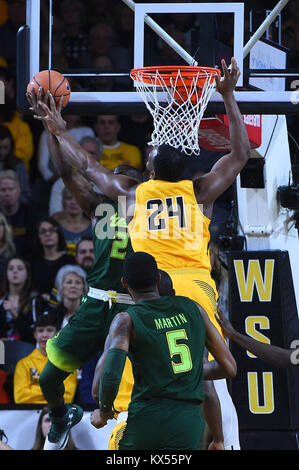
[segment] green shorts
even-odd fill
[[[106,338],[109,332],[110,324],[118,312],[125,311],[128,305],[113,303],[109,309],[109,302],[106,302],[86,296],[84,296],[80,306],[76,312],[70,319],[68,324],[54,337],[48,340],[46,348],[49,361],[58,368],[66,372],[72,372],[76,369],[81,367],[83,363],[99,352],[103,351]]]
[[[201,411],[201,405],[177,400],[172,400],[161,398],[155,398],[147,401],[139,402],[131,402],[129,406],[127,424],[122,438],[119,443],[119,450],[199,450],[204,429],[204,420]]]

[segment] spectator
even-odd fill
[[[101,76],[92,78],[88,81],[88,85],[89,91],[103,92],[114,91],[124,91],[124,87],[119,86],[116,81],[115,77],[106,75],[108,76]],[[101,54],[96,57],[93,62],[93,67],[99,71],[99,73],[107,74],[116,72],[115,66],[114,66],[112,58],[108,55]]]
[[[20,27],[26,23],[26,0],[12,0],[8,2],[7,20],[0,28],[0,55],[4,57],[7,61],[10,67],[14,67],[16,64],[16,42],[17,32]]]
[[[86,9],[84,3],[77,0],[65,0],[60,3],[60,15],[63,21],[63,26],[62,43],[64,51],[70,67],[76,68],[78,65],[78,58],[87,52],[89,48],[88,34],[86,32]]]
[[[47,132],[43,131],[40,138],[39,142],[38,153],[38,168],[41,175],[44,181],[47,181],[51,184],[58,179],[58,175],[56,175],[50,159],[50,156],[47,144],[46,133]],[[80,116],[74,115],[67,115],[63,117],[66,122],[66,126],[73,138],[75,138],[78,142],[85,136],[89,136],[94,137],[94,131],[90,127],[83,125]]]
[[[54,214],[51,216],[60,223],[64,234],[67,246],[67,253],[75,256],[76,250],[76,246],[83,236],[92,236],[92,227],[90,219],[84,213],[77,201],[68,188],[65,187],[62,192],[63,210]]]
[[[14,142],[15,156],[19,158],[25,165],[28,172],[30,171],[30,166],[29,164],[32,158],[34,150],[33,141],[33,136],[29,125],[25,121],[21,119],[19,112],[17,111],[16,104],[15,81],[9,69],[0,66],[0,81],[4,82],[5,92],[5,104],[1,104],[0,109],[0,124],[7,126],[12,135]]]
[[[104,153],[101,162],[102,165],[111,170],[122,164],[128,164],[140,170],[142,169],[142,158],[141,153],[138,147],[126,143],[118,140],[118,135],[121,129],[119,118],[114,115],[99,115],[96,120],[94,127],[96,134],[104,144]]]
[[[62,178],[58,178],[60,179],[56,180],[51,189],[49,204],[49,215],[53,215],[54,213],[59,212],[63,210],[62,197],[62,193],[65,186]],[[100,161],[103,155],[103,144],[99,139],[95,137],[85,136],[80,141],[81,146],[91,154],[96,160]]]
[[[129,72],[132,67],[132,63],[130,60],[128,51],[125,47],[117,45],[117,35],[113,25],[102,21],[92,26],[89,37],[90,52],[84,53],[79,60],[79,65],[85,68],[91,67],[95,58],[100,55],[107,55],[111,57],[117,72]],[[131,88],[132,83],[130,77],[118,77],[115,81],[125,87]]]
[[[48,300],[54,285],[56,274],[61,267],[67,264],[75,264],[75,260],[74,257],[66,253],[66,244],[64,235],[61,226],[56,220],[51,217],[45,217],[38,222],[35,231],[34,236],[33,255],[29,258],[32,271],[33,287],[42,295],[44,299]]]
[[[29,202],[30,191],[30,187],[29,176],[25,165],[19,158],[15,156],[14,149],[14,141],[10,131],[6,126],[0,126],[0,170],[5,170],[10,169],[15,171],[19,179],[21,188],[20,202],[25,204]]]
[[[39,376],[47,361],[46,345],[48,340],[56,335],[58,332],[57,318],[50,314],[39,316],[35,325],[34,336],[37,346],[30,354],[17,362],[14,374],[14,400],[16,404],[35,404],[46,403],[39,384]],[[65,388],[65,392],[64,396],[67,403],[71,403],[74,398],[77,386],[77,373],[73,372],[64,382]]]
[[[31,450],[43,450],[45,439],[49,431],[51,423],[49,416],[50,410],[46,405],[41,411],[37,425],[34,444]],[[71,433],[67,444],[64,450],[78,450],[74,443]]]
[[[26,255],[29,251],[30,253],[31,245],[30,235],[35,219],[34,213],[28,204],[24,204],[20,201],[21,189],[18,177],[15,171],[11,170],[0,171],[0,211],[4,214],[9,225],[11,226],[13,234],[13,241],[15,245],[17,253],[21,255]]]
[[[57,291],[57,299],[60,304],[58,306],[56,312],[60,328],[63,328],[74,314],[80,305],[82,296],[87,293],[88,287],[86,280],[86,272],[81,267],[74,265],[64,265],[58,272],[55,281],[55,287]]]
[[[77,265],[84,269],[87,274],[90,270],[94,262],[95,257],[94,252],[93,240],[92,237],[82,237],[82,238],[76,247],[76,254],[75,258]]]
[[[4,270],[4,266],[6,263],[8,258],[15,254],[16,250],[13,240],[13,236],[11,228],[8,223],[3,213],[0,212],[0,278],[2,278]]]
[[[7,260],[4,276],[0,285],[0,338],[8,340],[20,340],[26,342],[34,343],[32,326],[36,319],[45,311],[45,305],[40,296],[36,295],[32,288],[31,275],[30,266],[26,260],[17,256],[15,256]]]

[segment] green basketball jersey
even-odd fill
[[[149,399],[155,397],[160,397],[200,403],[203,399],[202,383],[203,379],[203,359],[206,333],[204,323],[200,311],[194,302],[187,297],[177,296],[166,296],[160,298],[142,301],[126,309],[133,322],[136,333],[136,344],[129,354],[132,361],[135,382],[132,395],[132,402]]]
[[[108,198],[104,199],[103,203],[99,204],[95,213],[96,217],[96,222],[93,228],[93,238],[95,258],[94,263],[87,277],[88,284],[92,287],[104,290],[114,290],[120,293],[128,293],[121,283],[121,279],[123,272],[123,262],[127,254],[131,253],[132,249],[125,218],[118,214],[118,203]]]

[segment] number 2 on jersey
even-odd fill
[[[177,344],[177,340],[188,339],[185,329],[180,329],[182,330],[177,330],[166,332],[166,336],[170,353],[172,366],[173,370],[175,374],[189,371],[193,368],[190,350],[186,344],[182,343]],[[176,355],[180,355],[180,362],[174,362],[172,358]]]
[[[129,234],[125,231],[116,231],[115,235],[115,239],[112,245],[110,256],[112,258],[117,259],[124,260],[126,255],[126,250],[129,240]]]

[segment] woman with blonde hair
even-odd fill
[[[60,304],[57,308],[57,315],[60,322],[60,328],[63,328],[74,314],[80,305],[82,296],[86,294],[88,290],[88,285],[86,279],[86,272],[80,267],[76,265],[64,265],[58,272],[55,279],[55,287],[57,291],[57,300]]]

